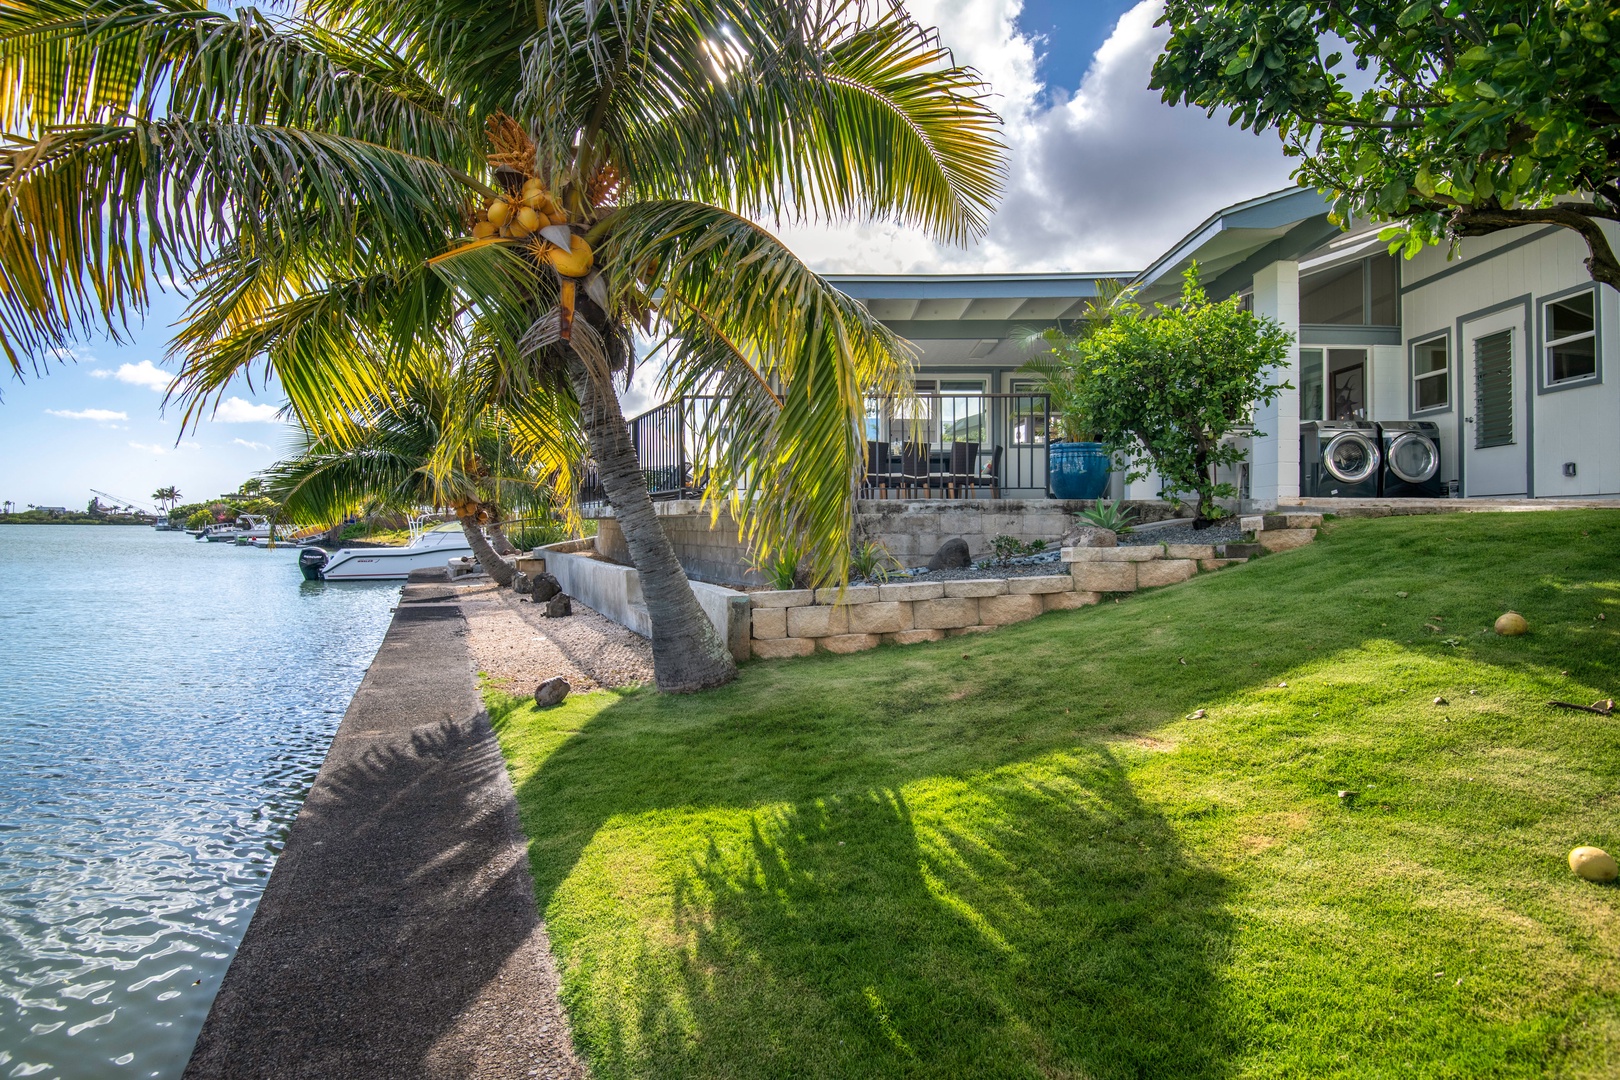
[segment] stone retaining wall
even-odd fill
[[[1214,571],[1266,552],[1287,550],[1313,542],[1322,518],[1312,514],[1283,514],[1243,519],[1243,526],[1255,539],[1241,544],[1107,547],[1065,547],[1060,556],[1068,572],[1042,576],[851,586],[841,593],[835,589],[751,592],[750,636],[752,656],[769,659],[809,655],[815,652],[854,653],[885,644],[910,644],[989,630],[1055,610],[1068,610],[1098,603],[1104,594],[1177,584],[1203,571]]]
[[[774,658],[809,655],[817,650],[845,654],[872,648],[881,643],[910,644],[985,630],[1031,618],[1046,611],[1070,609],[1100,602],[1100,594],[1077,590],[1072,574],[1059,574],[1016,578],[851,586],[840,593],[835,589],[753,592],[752,651],[755,657]]]

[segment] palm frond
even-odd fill
[[[857,302],[825,282],[766,230],[728,211],[696,202],[636,203],[612,217],[606,247],[610,265],[639,266],[669,331],[663,389],[674,396],[712,395],[715,403],[696,427],[711,506],[729,500],[756,550],[793,543],[806,547],[819,575],[843,575],[855,494],[864,461],[863,417],[867,392],[896,397],[908,392],[911,351]]]
[[[610,161],[630,198],[691,197],[753,214],[873,215],[910,221],[954,242],[982,233],[1000,186],[1003,148],[982,80],[972,70],[953,65],[936,36],[920,28],[898,5],[880,10],[856,0],[824,4],[757,5],[738,0],[710,0],[674,5],[553,3],[552,28],[526,56],[525,114],[535,115],[543,157],[570,159],[566,142],[580,138],[579,169]]]

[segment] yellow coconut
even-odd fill
[[[535,210],[525,205],[517,211],[517,220],[527,231],[534,232],[546,224],[545,219]]]
[[[486,221],[480,221],[475,223],[472,229],[472,233],[476,239],[484,239],[494,235],[498,232],[498,227],[493,223]]]
[[[1495,621],[1494,630],[1498,635],[1507,636],[1519,636],[1527,633],[1528,625],[1523,616],[1516,612],[1509,611],[1501,616]]]
[[[549,246],[544,253],[544,258],[560,275],[579,278],[588,275],[594,264],[593,252],[589,244],[579,234],[571,237],[571,250],[566,252],[556,245]]]
[[[489,205],[488,212],[488,217],[491,222],[498,226],[506,224],[511,216],[511,205],[503,200],[496,200]]]
[[[1614,858],[1598,847],[1583,846],[1572,850],[1568,857],[1569,866],[1576,875],[1586,880],[1602,882],[1613,881],[1620,873],[1620,867]]]
[[[518,220],[512,220],[507,227],[507,235],[515,239],[521,239],[531,235],[532,230],[524,226],[522,222]]]
[[[522,191],[525,197],[533,192],[544,190],[544,183],[540,178],[534,177],[527,178],[522,187]]]

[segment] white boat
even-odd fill
[[[315,547],[304,549],[300,556],[300,567],[306,580],[404,580],[413,569],[446,568],[451,559],[473,554],[459,523],[446,523],[420,531],[408,546],[341,549],[329,554]]]

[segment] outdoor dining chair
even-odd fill
[[[927,443],[907,442],[902,445],[901,460],[901,482],[907,498],[914,497],[914,492],[918,487],[922,487],[924,499],[930,497],[931,487],[930,464],[930,449]]]
[[[978,469],[980,446],[979,442],[953,441],[950,446],[949,469],[943,478],[949,498],[956,498],[960,496],[964,488],[971,488]]]
[[[969,486],[974,492],[983,487],[990,487],[992,499],[1000,498],[1002,461],[1004,452],[1003,446],[997,445],[992,449],[991,462],[970,479]]]

